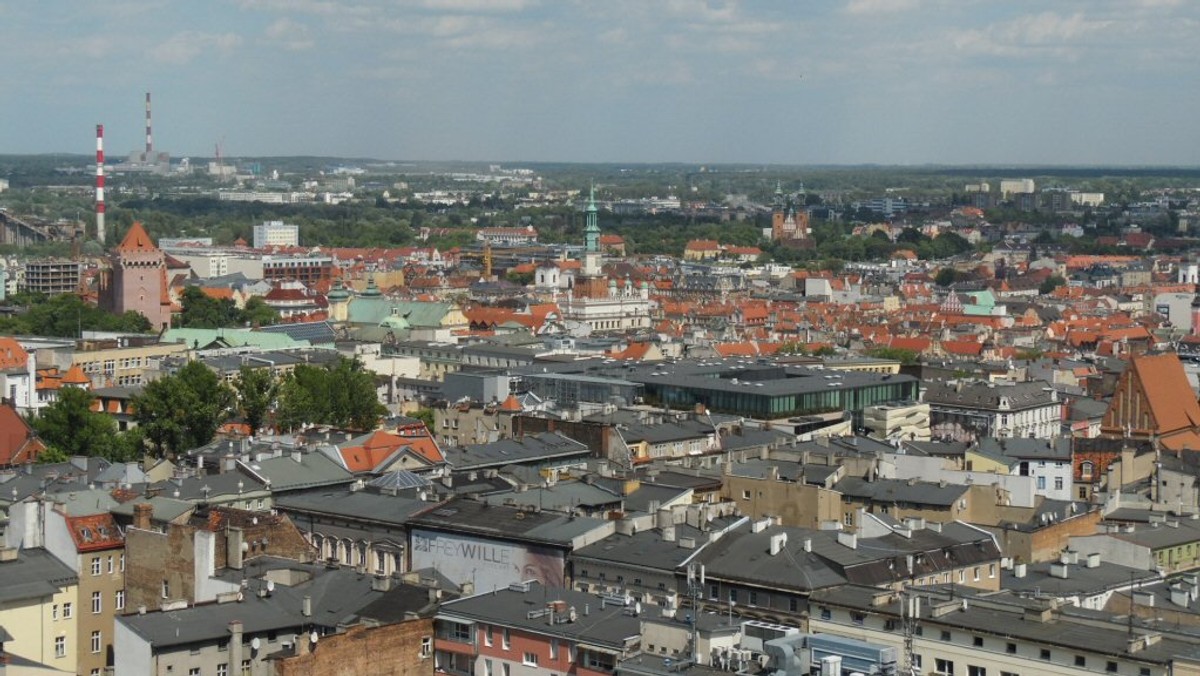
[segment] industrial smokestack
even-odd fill
[[[151,106],[151,93],[147,91],[145,102],[145,115],[146,137],[145,156],[147,162],[153,162],[153,156],[152,129]]]
[[[96,186],[95,190],[96,228],[96,238],[102,245],[105,241],[105,200],[104,196],[105,178],[103,139],[103,125],[99,123],[96,127]]]

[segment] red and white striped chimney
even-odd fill
[[[151,93],[147,91],[145,101],[145,109],[146,143],[145,150],[146,162],[153,162],[152,126],[151,121]]]
[[[96,127],[96,189],[95,193],[96,209],[96,238],[102,245],[105,241],[105,200],[104,196],[105,178],[103,139],[103,125],[99,123]]]

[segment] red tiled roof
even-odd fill
[[[40,453],[46,449],[45,445],[36,437],[28,424],[11,406],[0,405],[0,466],[7,466],[34,461]]]
[[[66,517],[67,526],[78,552],[86,552],[117,548],[123,545],[123,537],[111,513],[73,517]]]
[[[159,251],[140,222],[135,221],[117,248],[118,252],[154,252]]]
[[[17,341],[9,337],[0,337],[0,369],[22,368],[26,367],[28,360],[28,354]]]

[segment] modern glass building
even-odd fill
[[[569,380],[585,375],[593,386],[599,381],[611,379],[626,389],[631,382],[641,386],[639,395],[644,403],[664,406],[674,409],[690,409],[701,403],[710,411],[763,419],[774,419],[838,411],[851,411],[856,424],[861,424],[863,409],[876,404],[916,400],[919,396],[919,381],[912,376],[826,369],[815,367],[781,364],[768,360],[713,359],[639,364],[594,361],[552,366],[536,365],[537,378],[544,383],[561,378]]]

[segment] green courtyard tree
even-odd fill
[[[228,416],[235,403],[234,392],[201,362],[191,361],[174,374],[150,382],[141,394],[134,398],[135,416],[145,437],[157,454],[179,453],[205,444],[212,440],[218,427]]]
[[[118,436],[116,422],[112,417],[92,410],[93,395],[85,389],[74,387],[63,387],[58,392],[58,399],[39,413],[32,421],[32,426],[47,445],[67,456],[97,456],[116,461],[124,461],[126,453]]]
[[[264,368],[252,369],[243,365],[234,384],[237,401],[242,417],[250,428],[251,434],[255,434],[262,426],[276,394],[275,380],[269,369]]]
[[[325,368],[299,364],[281,385],[278,398],[278,422],[282,429],[295,429],[305,424],[323,424],[361,430],[373,429],[387,410],[378,400],[374,373],[363,367],[358,360],[340,358]]]

